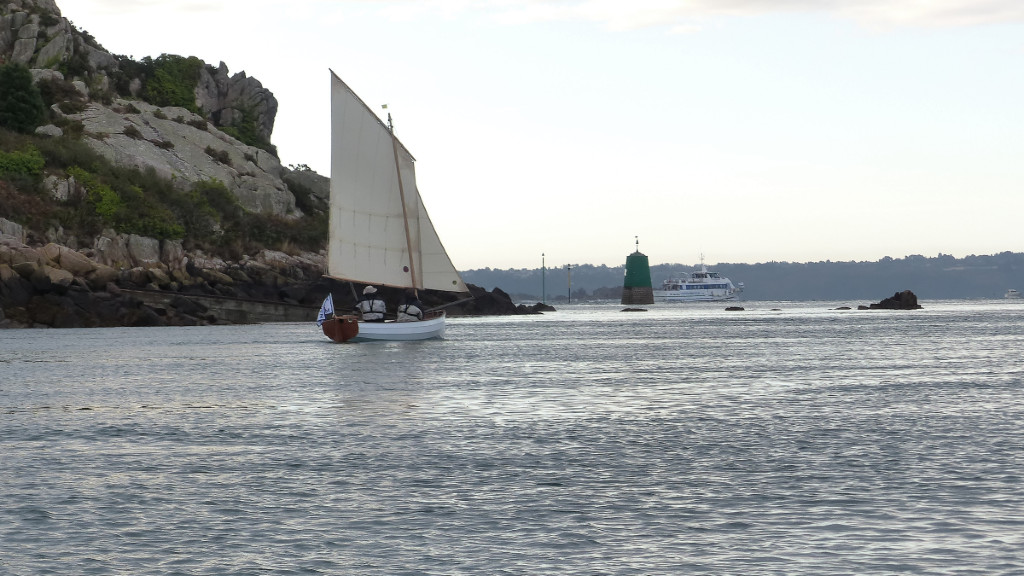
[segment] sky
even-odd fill
[[[1024,2],[1017,0],[293,0],[57,0],[63,15],[112,52],[139,58],[165,53],[193,56],[258,79],[280,102],[272,140],[285,166],[304,164],[329,177],[329,69],[338,74],[371,108],[394,116],[396,134],[416,158],[418,187],[437,230],[458,270],[557,267],[572,264],[620,266],[637,247],[652,263],[723,263],[871,261],[886,257],[988,254],[1024,250]]]

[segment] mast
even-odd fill
[[[409,256],[409,265],[412,282],[411,283],[414,290],[418,291],[418,285],[415,264],[416,259],[412,247],[412,243],[409,224],[408,208],[406,204],[404,186],[402,180],[398,154],[398,142],[394,135],[394,129],[390,112],[388,114],[388,128],[392,139],[395,165],[402,208],[403,215],[403,219],[407,248]]]

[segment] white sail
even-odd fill
[[[360,283],[462,292],[468,289],[451,262],[430,220],[416,186],[414,159],[388,128],[345,83],[332,72],[332,136],[330,232],[328,248],[328,276]]]

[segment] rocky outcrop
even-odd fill
[[[12,237],[17,240],[24,241],[25,237],[25,232],[23,227],[19,224],[10,221],[4,218],[0,218],[0,235],[4,235]]]
[[[278,102],[271,92],[262,86],[261,82],[241,72],[229,77],[227,65],[222,62],[214,72],[205,67],[201,70],[199,82],[196,91],[196,98],[199,106],[217,126],[229,126],[241,123],[245,114],[252,114],[260,135],[269,142],[278,108]]]
[[[259,302],[278,308],[283,305],[315,309],[328,291],[319,277],[324,264],[321,253],[296,256],[266,251],[238,262],[227,262],[199,254],[189,255],[183,251],[179,242],[157,240],[136,236],[117,235],[108,230],[96,240],[94,248],[76,250],[54,243],[32,248],[13,236],[0,235],[0,327],[75,327],[189,325],[231,323],[243,317],[248,321],[260,321]],[[227,298],[254,303],[254,312],[242,316],[220,317],[205,304],[197,303],[196,298]]]
[[[95,247],[76,250],[53,243],[33,248],[10,236],[0,235],[0,328],[200,325],[279,321],[282,306],[294,307],[299,318],[315,319],[315,311],[328,293],[334,294],[336,309],[347,310],[355,306],[356,296],[350,286],[322,277],[325,261],[324,253],[293,255],[266,250],[238,261],[227,261],[198,252],[185,253],[178,242],[112,234],[109,230],[95,240]],[[419,297],[428,308],[444,307],[450,316],[535,314],[554,309],[544,305],[516,306],[507,294],[496,288],[490,292],[470,284],[472,299],[453,303],[454,295],[422,290]],[[403,295],[400,289],[381,287],[380,292],[393,310]],[[235,307],[212,308],[210,302],[233,302]],[[245,314],[237,313],[237,303],[248,306]]]
[[[68,120],[82,122],[89,146],[117,165],[135,167],[141,170],[153,169],[159,176],[173,180],[184,188],[204,180],[220,180],[235,194],[243,208],[253,212],[298,216],[294,196],[282,179],[282,167],[278,159],[264,150],[246,145],[208,125],[205,119],[182,108],[161,108],[138,101],[131,102],[118,99],[110,107],[91,102],[82,113],[67,115]]]
[[[261,137],[270,142],[278,107],[277,99],[259,81],[242,72],[229,77],[227,67],[223,62],[215,72],[203,65],[196,91],[196,104],[202,112],[201,116],[180,108],[161,108],[136,100],[117,99],[111,89],[111,79],[119,70],[118,59],[63,18],[54,0],[0,0],[0,62],[18,62],[31,68],[34,81],[73,85],[86,109],[65,115],[58,104],[50,110],[70,122],[81,122],[86,143],[117,165],[153,170],[185,188],[198,181],[215,179],[224,183],[238,198],[241,205],[250,211],[289,217],[302,215],[296,207],[295,197],[282,179],[283,169],[274,154],[258,147],[247,146],[216,127],[240,124],[244,115],[251,115]],[[64,133],[58,126],[46,125],[35,131],[40,135],[58,137]],[[136,96],[142,84],[137,78],[129,82]],[[57,69],[74,69],[77,76],[67,77]]]
[[[877,303],[870,304],[867,308],[872,309],[903,310],[914,310],[923,308],[918,303],[917,297],[911,290],[905,290],[901,292],[897,292],[891,297],[885,299]]]

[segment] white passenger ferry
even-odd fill
[[[688,277],[674,276],[667,279],[662,283],[661,289],[652,291],[656,302],[724,301],[736,299],[738,294],[743,291],[743,283],[734,284],[727,278],[722,277],[719,273],[708,271],[702,260],[699,270],[691,273]]]

